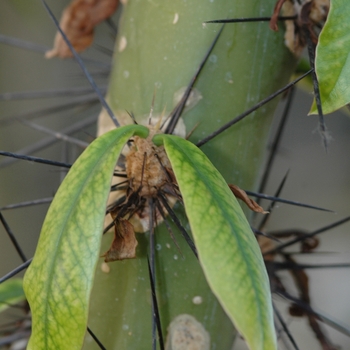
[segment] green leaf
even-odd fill
[[[186,213],[189,221],[201,264],[210,287],[237,328],[241,333],[252,350],[270,350],[277,349],[269,284],[268,277],[259,246],[239,204],[229,189],[227,184],[221,175],[202,152],[190,142],[175,136],[167,135],[158,135],[153,138],[153,142],[157,145],[163,144],[171,164],[183,198]]]
[[[32,311],[32,335],[27,349],[38,350],[44,349],[67,350],[81,349],[87,325],[88,307],[95,269],[99,255],[106,206],[112,175],[117,160],[124,145],[134,133],[144,137],[148,136],[148,129],[141,126],[132,125],[116,129],[96,139],[83,153],[74,164],[58,190],[45,218],[35,256],[24,278],[24,289]]]
[[[10,279],[12,280],[8,280],[0,285],[0,312],[1,312],[5,310],[11,306],[9,305],[13,305],[26,299],[24,293],[22,283],[22,279]]]
[[[330,113],[342,107],[350,102],[350,27],[350,0],[332,0],[330,3],[330,10],[325,24],[319,37],[319,41],[316,50],[315,68],[319,84],[322,107],[324,114]],[[317,109],[315,101],[311,108],[310,114],[317,114]]]

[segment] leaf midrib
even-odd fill
[[[216,196],[215,192],[211,189],[210,183],[207,179],[205,175],[198,171],[196,164],[188,155],[188,150],[184,149],[180,144],[174,142],[171,137],[166,137],[166,140],[171,140],[171,146],[174,147],[174,145],[181,150],[182,155],[192,167],[197,175],[197,177],[201,179],[209,193],[211,193],[213,198],[215,198],[216,203],[219,204],[218,196]],[[264,324],[263,319],[263,312],[260,306],[260,300],[258,296],[257,290],[258,290],[255,282],[253,277],[256,275],[252,270],[248,263],[248,259],[245,254],[242,254],[244,262],[248,271],[249,271],[250,280],[254,290],[254,296],[255,302],[258,307],[258,317],[261,324]],[[243,247],[239,239],[237,239],[237,234],[232,225],[231,219],[229,222],[230,224],[231,230],[235,236],[238,247],[241,248]],[[217,205],[219,206],[221,212],[227,214],[223,216],[227,217],[229,213],[224,210],[221,205]],[[265,336],[264,332],[261,333],[264,341]],[[222,177],[222,180],[226,182]],[[245,249],[241,251],[247,251]]]

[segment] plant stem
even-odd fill
[[[132,0],[125,5],[115,49],[114,63],[107,100],[121,125],[132,122],[126,111],[133,113],[137,121],[146,123],[150,113],[152,98],[155,90],[153,117],[160,116],[165,107],[165,116],[169,115],[174,106],[174,94],[186,88],[221,25],[215,24],[202,25],[203,21],[231,17],[261,17],[271,15],[275,1],[249,1],[215,0],[171,1],[155,0],[151,2]],[[283,30],[272,33],[265,22],[251,23],[227,24],[195,85],[196,92],[201,97],[192,109],[184,111],[183,118],[187,133],[195,128],[189,139],[195,143],[287,83],[289,77],[295,66],[294,58],[284,46]],[[148,234],[138,234],[137,259],[110,264],[111,271],[107,274],[98,269],[93,293],[89,325],[107,349],[150,349],[152,344],[151,291],[149,283],[147,262]],[[184,258],[179,253],[163,223],[155,232],[156,258],[156,289],[163,332],[167,330],[171,321],[180,314],[189,314],[195,317],[210,334],[210,349],[231,349],[234,334],[232,326],[206,282],[197,259],[179,234],[174,230]],[[245,189],[256,189],[265,154],[268,134],[277,100],[273,100],[204,146],[203,150],[229,183],[233,183]],[[107,116],[101,113],[100,131],[113,126]],[[87,339],[84,349],[94,349],[96,345],[91,340]],[[185,227],[186,221],[180,209],[177,213]],[[105,250],[111,237],[104,237]]]

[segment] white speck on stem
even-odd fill
[[[119,42],[118,49],[119,53],[120,52],[124,51],[127,45],[127,40],[125,36],[122,36]]]
[[[209,60],[210,62],[215,63],[217,62],[217,56],[213,54],[214,55],[210,55]]]
[[[105,273],[109,273],[110,271],[110,266],[105,262],[104,261],[101,265],[101,271]]]
[[[203,300],[204,299],[200,296],[194,296],[192,300],[193,304],[198,305],[202,304]]]
[[[127,79],[130,75],[129,71],[125,70],[123,73],[124,78],[126,78]]]
[[[172,23],[175,24],[178,22],[179,18],[179,14],[177,13],[175,13],[174,18]]]
[[[233,83],[232,74],[231,72],[226,72],[225,77],[225,81],[226,81],[230,84],[232,84]]]

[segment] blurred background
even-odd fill
[[[24,124],[19,119],[32,112],[30,122],[55,130],[62,130],[83,120],[90,120],[90,124],[78,128],[71,135],[84,142],[89,142],[94,138],[95,130],[94,118],[98,115],[100,107],[92,93],[84,98],[74,90],[66,90],[81,87],[90,88],[74,60],[45,59],[43,53],[44,49],[51,47],[56,29],[39,1],[1,0],[0,5],[0,36],[6,35],[20,40],[36,44],[28,50],[0,43],[0,140],[0,150],[20,153],[29,147],[38,146],[33,155],[59,161],[72,162],[82,150],[82,145],[73,145],[67,142],[52,142],[52,136]],[[350,120],[348,115],[339,112],[326,117],[326,122],[331,138],[328,154],[324,149],[318,130],[318,116],[306,116],[312,101],[312,93],[304,90],[297,90],[293,105],[271,173],[265,193],[273,194],[289,169],[289,175],[280,197],[331,209],[335,213],[329,213],[282,204],[277,205],[266,227],[271,231],[293,228],[313,231],[350,215],[350,161],[349,157],[350,139]],[[65,173],[57,168],[40,164],[18,161],[6,165],[8,158],[0,156],[0,208],[19,202],[50,197],[55,193]],[[350,329],[350,274],[347,268],[309,270],[311,302],[314,308]],[[4,209],[2,213],[18,240],[27,258],[33,257],[41,225],[49,204],[43,204],[19,209]],[[320,245],[312,256],[295,256],[298,262],[312,264],[350,262],[350,224],[348,223],[322,234]],[[101,89],[106,88],[111,55],[113,48],[113,30],[103,22],[96,31],[95,45],[82,55]],[[277,298],[276,303],[282,311],[290,329],[301,349],[321,349],[313,334],[309,329],[305,318],[293,318],[289,316],[287,303]],[[4,275],[22,262],[2,227],[0,227],[0,276]],[[19,92],[49,91],[56,89],[55,97],[8,100],[4,93]],[[331,340],[343,349],[350,349],[349,337],[324,325],[324,327]],[[62,10],[69,1],[49,2],[53,12],[59,17]],[[281,278],[292,294],[297,295],[291,277],[287,273]],[[238,339],[233,349],[247,349],[242,341]],[[283,109],[282,102],[276,113],[276,124]],[[59,91],[65,90],[69,95],[59,97]],[[0,324],[5,322],[4,315],[0,314]],[[48,108],[55,108],[54,112],[49,114]],[[40,143],[46,146],[40,149]]]

